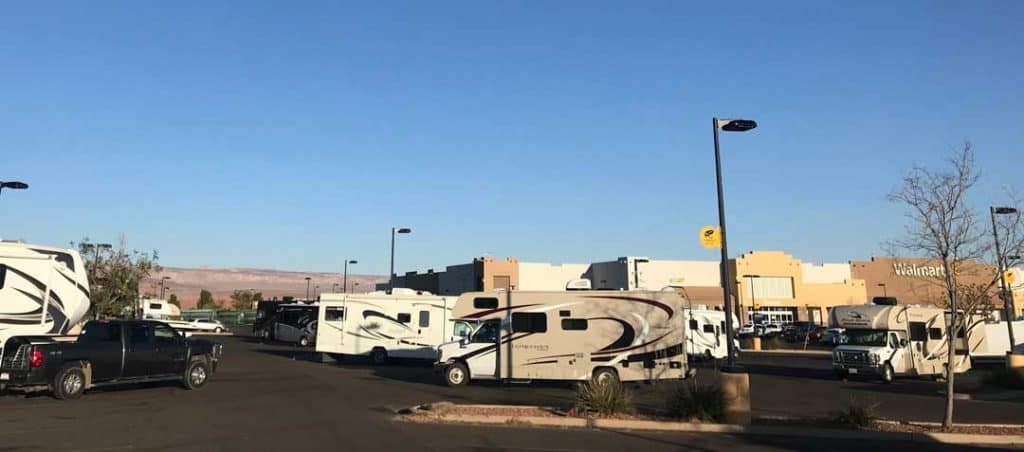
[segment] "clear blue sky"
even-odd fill
[[[631,254],[670,259],[716,259],[696,241],[699,227],[716,222],[710,117],[746,116],[760,121],[757,131],[722,136],[731,250],[780,249],[812,262],[868,258],[902,231],[901,211],[883,198],[911,165],[936,163],[966,138],[974,142],[985,177],[976,197],[979,207],[999,197],[1001,187],[1020,183],[1024,136],[1024,2],[548,2],[218,2],[121,2],[8,3],[0,17],[0,180],[25,180],[31,190],[0,194],[0,236],[56,245],[86,236],[107,242],[124,233],[131,248],[159,249],[164,265],[339,270],[344,257],[359,259],[358,273],[387,273],[390,226],[411,226],[415,233],[399,238],[398,271],[464,262],[485,253],[528,261],[587,262]]]

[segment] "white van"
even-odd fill
[[[686,378],[688,366],[684,349],[686,324],[683,298],[672,289],[658,292],[636,291],[478,292],[462,293],[455,305],[453,318],[482,322],[469,338],[439,346],[436,367],[443,372],[445,382],[450,386],[462,386],[475,379],[494,380],[546,380],[643,381]]]
[[[455,297],[442,297],[406,289],[394,289],[392,294],[377,292],[366,294],[325,293],[321,295],[319,305],[316,351],[332,355],[354,355],[369,356],[375,364],[382,364],[390,358],[425,359],[435,360],[439,344],[467,337],[475,323],[470,321],[453,322],[451,313],[456,301]]]
[[[891,382],[895,376],[941,376],[945,374],[945,367],[950,340],[948,332],[949,316],[945,309],[930,307],[877,305],[835,306],[830,313],[830,327],[844,329],[843,336],[844,342],[832,351],[833,369],[841,379],[851,375],[866,375],[878,377],[885,382]],[[953,371],[959,373],[970,369],[969,343],[976,345],[981,336],[977,331],[968,331],[953,340],[955,357]]]

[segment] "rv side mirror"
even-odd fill
[[[905,347],[909,344],[908,343],[907,339],[903,338],[905,339],[900,339],[899,344],[901,348]]]
[[[468,337],[465,337],[465,336],[461,338],[459,342],[460,346],[460,348],[464,348],[468,345],[469,341]]]

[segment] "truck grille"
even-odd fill
[[[841,363],[858,364],[864,364],[868,363],[867,352],[861,351],[841,351],[837,352]]]
[[[32,346],[28,344],[21,344],[13,354],[5,354],[0,362],[0,369],[7,370],[23,370],[29,368],[29,352]]]

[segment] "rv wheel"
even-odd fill
[[[467,367],[461,363],[453,363],[445,368],[444,373],[446,384],[451,387],[457,387],[464,386],[468,383],[469,377],[469,373]]]
[[[387,353],[385,349],[381,348],[376,348],[371,351],[371,360],[373,364],[380,365],[387,363]]]
[[[882,381],[887,384],[892,382],[894,378],[894,372],[891,364],[886,364],[883,369],[882,376]]]
[[[704,355],[704,359],[708,361],[712,361],[714,358],[712,352],[709,350],[705,350]]]
[[[599,368],[594,371],[592,377],[592,381],[597,384],[602,385],[612,383],[618,383],[618,378],[617,373],[613,369],[605,368]]]

